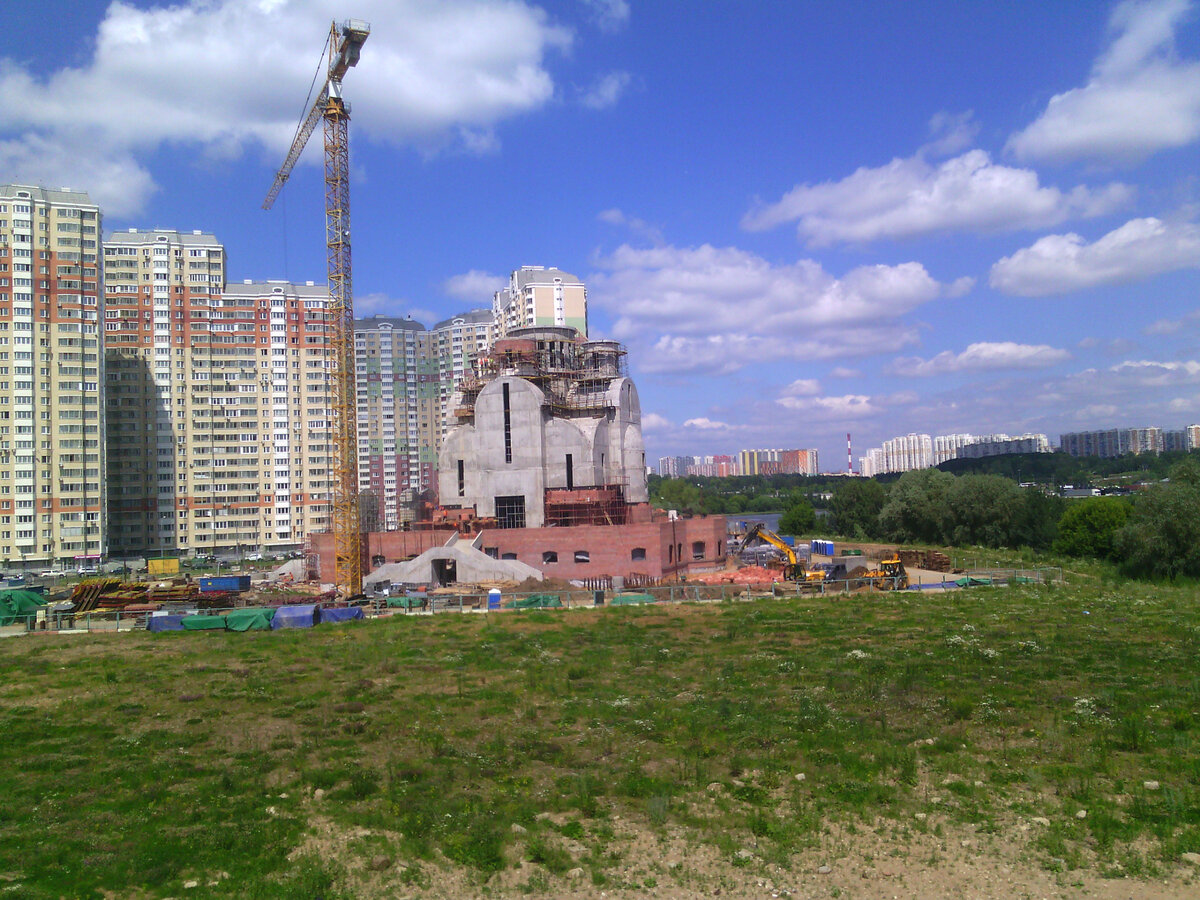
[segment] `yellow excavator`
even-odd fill
[[[906,590],[909,586],[909,579],[905,568],[897,553],[880,561],[877,568],[865,571],[861,571],[851,577],[855,580],[859,580],[863,583],[868,583],[880,590]]]
[[[759,538],[782,552],[785,558],[784,576],[787,580],[801,583],[816,584],[828,580],[833,573],[829,571],[818,569],[810,569],[800,562],[794,548],[762,523],[755,523],[747,532],[742,541],[743,548],[750,544],[755,538]]]

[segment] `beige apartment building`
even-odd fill
[[[16,184],[0,184],[0,564],[6,568],[95,566],[106,549],[104,404],[100,388],[104,369],[102,335],[98,326],[104,307],[99,286],[103,264],[99,254],[101,212],[86,193]]]
[[[495,293],[493,299],[493,315],[497,338],[504,337],[513,329],[538,326],[574,327],[586,338],[588,334],[586,288],[580,278],[553,267],[525,266],[511,273],[508,286]]]
[[[113,553],[171,552],[226,555],[301,548],[308,532],[328,529],[330,430],[328,380],[327,288],[272,281],[227,285],[224,248],[212,235],[165,230],[116,232],[106,242],[108,434],[115,449],[109,464]]]

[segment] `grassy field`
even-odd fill
[[[900,861],[927,837],[963,833],[1006,842],[1024,865],[1065,878],[1185,878],[1182,854],[1200,852],[1200,590],[1095,583],[1089,586],[998,589],[553,612],[398,617],[302,632],[26,637],[0,641],[0,897],[167,896],[312,897],[543,893],[571,884],[583,890],[700,890],[741,876],[782,878],[832,835],[871,831]],[[655,840],[694,849],[675,860],[637,850]]]

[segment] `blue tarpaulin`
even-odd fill
[[[272,621],[272,629],[295,628],[306,628],[313,627],[317,620],[317,606],[313,604],[282,606],[278,608]]]
[[[151,616],[147,624],[147,632],[181,631],[185,629],[182,623],[185,615],[164,615],[162,616]]]
[[[319,611],[319,623],[327,623],[341,622],[355,619],[363,619],[364,615],[361,607],[350,607],[346,608],[321,608]]]

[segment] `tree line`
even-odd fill
[[[651,485],[654,502],[689,513],[734,513],[783,510],[779,531],[798,535],[812,532],[816,524],[815,507],[830,511],[824,529],[844,538],[921,544],[1050,550],[1065,556],[1111,560],[1127,575],[1153,579],[1200,578],[1200,453],[1147,457],[1145,470],[1144,486],[1129,496],[1095,497],[1065,501],[1053,490],[1018,484],[1030,465],[1063,454],[1033,454],[987,460],[957,460],[1011,471],[1011,475],[988,473],[954,474],[943,467],[906,472],[894,479],[788,476],[760,476],[753,480],[741,500],[736,501],[740,479],[660,479]],[[1099,476],[1070,464],[1053,472],[1067,475],[1075,484],[1089,484]],[[1129,472],[1127,459],[1124,468],[1114,464],[1103,467],[1112,475]]]

